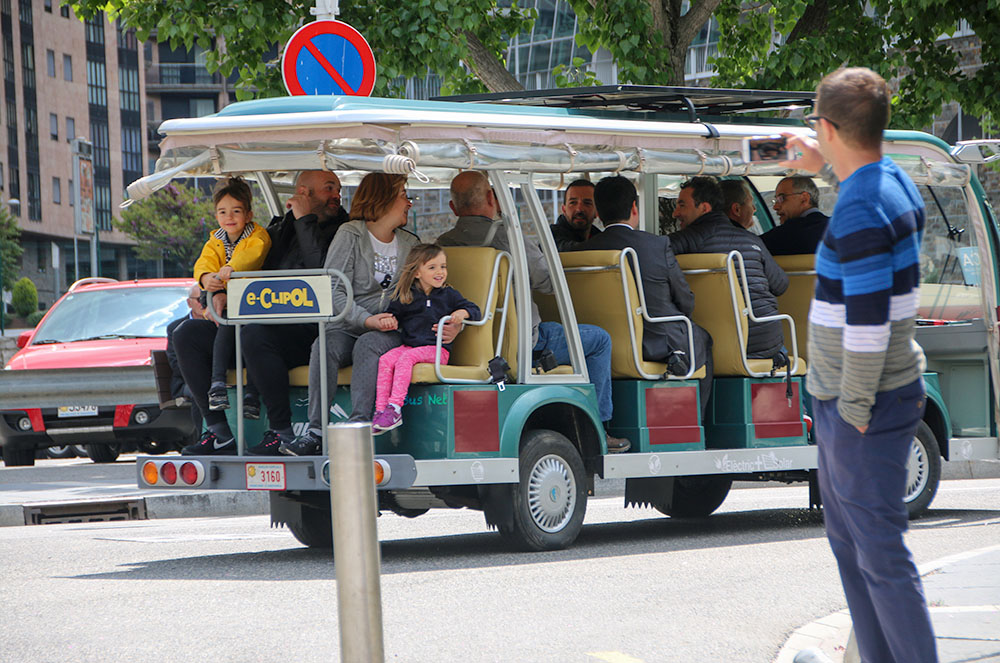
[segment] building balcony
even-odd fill
[[[147,92],[153,93],[162,92],[213,91],[222,91],[224,82],[223,77],[217,73],[209,73],[203,65],[195,63],[160,63],[146,69],[145,79]]]

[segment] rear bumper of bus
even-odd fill
[[[217,456],[139,456],[136,462],[137,484],[140,488],[173,489],[300,491],[329,490],[329,459],[324,456],[295,457],[291,456]],[[378,490],[395,490],[417,487],[471,484],[517,483],[518,479],[518,459],[507,458],[416,460],[408,454],[379,454],[372,460]]]

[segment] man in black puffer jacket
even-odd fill
[[[720,185],[715,177],[694,177],[683,184],[673,216],[680,220],[681,230],[668,236],[675,254],[696,253],[728,253],[734,249],[739,251],[743,257],[753,311],[759,317],[778,314],[777,299],[788,287],[788,277],[775,261],[758,236],[734,225],[722,211],[723,197]],[[779,355],[784,344],[781,322],[772,322],[760,324],[750,322],[747,351],[750,358],[771,359]],[[698,305],[718,305],[698,301]]]

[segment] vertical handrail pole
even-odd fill
[[[380,556],[376,526],[376,493],[374,475],[374,447],[370,423],[335,423],[328,427],[332,522],[337,591],[341,660],[347,662],[382,663],[384,658],[380,580]]]
[[[242,324],[236,322],[235,327],[236,380],[237,418],[237,455],[244,456],[245,444],[244,417],[243,405],[244,389],[243,363],[241,340],[241,334]]]

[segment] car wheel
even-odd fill
[[[924,513],[929,506],[935,495],[939,484],[941,471],[941,457],[939,445],[933,432],[922,419],[918,424],[907,461],[907,470],[906,491],[904,499],[910,519],[915,519]]]
[[[522,444],[519,461],[519,483],[512,487],[513,518],[510,526],[502,525],[498,527],[501,535],[519,549],[531,551],[557,550],[566,548],[576,539],[581,529],[586,509],[586,475],[580,453],[567,438],[558,432],[547,430],[531,430],[526,433]]]
[[[35,463],[35,447],[30,447],[26,448],[22,447],[13,447],[6,445],[2,447],[2,453],[4,464],[9,467],[20,466],[33,466]]]
[[[76,451],[74,447],[70,445],[63,445],[61,446],[53,446],[47,448],[46,453],[49,458],[60,459],[72,458],[76,457]]]
[[[137,443],[138,452],[153,455],[158,455],[166,453],[177,448],[177,446],[171,443],[166,443],[152,440],[148,440]]]
[[[87,458],[88,454],[86,449],[84,445],[72,445],[76,455],[81,458]]]
[[[111,463],[116,461],[120,452],[118,444],[86,444],[87,455],[96,463]]]

